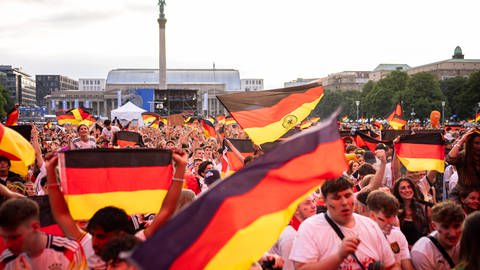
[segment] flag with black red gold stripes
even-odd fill
[[[406,168],[408,171],[435,170],[439,172],[444,172],[445,145],[441,133],[419,133],[417,134],[400,136],[400,142],[394,145],[395,153],[397,157]]]

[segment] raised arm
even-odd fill
[[[167,193],[162,203],[162,205],[158,213],[155,217],[151,225],[144,230],[145,237],[148,238],[154,234],[171,216],[174,212],[176,208],[177,202],[181,192],[184,182],[184,175],[186,166],[188,159],[188,155],[181,149],[176,149],[173,153],[172,158],[174,162],[174,173],[171,184]]]
[[[60,184],[57,182],[55,169],[58,163],[58,156],[55,154],[53,157],[46,161],[47,175],[47,182],[48,194],[53,217],[64,233],[67,237],[73,240],[78,240],[84,235],[84,231],[78,227],[76,223],[73,219],[70,213],[65,200],[63,194],[60,189]]]
[[[35,154],[37,166],[39,168],[41,168],[44,162],[42,155],[42,153],[38,138],[38,131],[35,125],[32,122],[31,127],[32,127],[31,132],[31,143],[35,151]]]
[[[227,145],[232,151],[235,155],[235,157],[241,161],[242,163],[243,165],[244,163],[244,159],[245,159],[241,154],[237,148],[236,150],[236,148],[226,137],[224,141]]]

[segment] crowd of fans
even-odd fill
[[[252,157],[245,158],[226,138],[248,138],[237,125],[217,125],[217,136],[207,137],[198,123],[182,126],[162,126],[157,129],[147,127],[123,126],[117,121],[106,120],[101,124],[44,128],[32,124],[31,143],[36,152],[36,160],[25,177],[10,171],[10,159],[0,154],[0,231],[5,247],[0,256],[0,269],[131,269],[135,269],[123,255],[148,238],[170,218],[222,178],[222,152],[225,143],[245,165],[264,153],[258,146]],[[271,249],[257,262],[252,265],[252,269],[429,269],[480,269],[478,236],[480,217],[480,131],[473,127],[462,131],[447,131],[444,135],[446,146],[445,172],[427,171],[406,171],[391,148],[380,142],[373,151],[357,147],[353,140],[345,140],[345,151],[349,168],[341,177],[327,181],[316,191],[299,204],[291,220]],[[127,216],[124,210],[111,206],[100,209],[89,221],[75,221],[70,214],[57,178],[58,151],[99,148],[115,148],[115,132],[127,130],[141,134],[142,142],[134,146],[172,150],[172,161],[174,168],[172,183],[158,213]],[[28,197],[48,195],[53,216],[64,236],[54,236],[41,231],[39,206]]]

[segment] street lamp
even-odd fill
[[[443,101],[441,102],[442,106],[442,124],[443,126],[445,122],[444,119],[444,113],[445,103],[447,102]]]
[[[411,114],[412,122],[415,118],[416,112],[415,114],[414,109],[412,106],[412,110]]]
[[[359,108],[360,102],[358,99],[356,102],[355,100],[356,108],[356,119],[358,122],[359,116]]]

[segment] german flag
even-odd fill
[[[0,123],[0,156],[3,156],[9,159],[11,163],[10,171],[14,172],[23,176],[27,175],[28,171],[28,166],[34,163],[35,159],[35,151],[30,142],[25,139],[22,135],[10,128],[4,126]]]
[[[406,124],[407,123],[406,120],[402,119],[401,116],[398,115],[394,115],[392,119],[392,120],[389,121],[390,126],[395,130],[398,130],[403,129],[403,128]]]
[[[383,129],[383,126],[381,122],[377,120],[375,120],[373,124],[373,126],[377,127],[380,131],[381,130]]]
[[[237,124],[237,121],[231,116],[229,116],[225,118],[225,120],[224,124],[227,125]]]
[[[113,145],[118,146],[122,148],[138,146],[144,146],[142,137],[139,133],[131,131],[119,131],[114,134],[113,143]]]
[[[230,113],[249,136],[254,143],[258,145],[266,142],[272,142],[279,138],[290,129],[298,124],[307,117],[316,106],[322,97],[324,92],[321,84],[317,83],[287,88],[273,90],[245,92],[218,96],[217,97],[223,105]]]
[[[385,141],[381,141],[374,138],[363,133],[356,131],[355,134],[354,138],[356,146],[361,148],[366,147],[371,151],[374,152],[377,145],[377,144],[382,143],[389,145],[391,144],[391,142]]]
[[[343,116],[341,120],[343,121],[341,122],[347,122],[348,120],[348,116],[346,115],[344,116]]]
[[[225,124],[225,117],[224,115],[220,115],[216,117],[216,121],[219,123]]]
[[[206,119],[200,119],[200,122],[202,127],[204,131],[205,136],[208,138],[213,136],[214,137],[216,136],[216,132],[215,127],[213,123]]]
[[[75,118],[74,114],[70,111],[57,111],[56,114],[57,121],[59,125],[64,125],[68,123],[72,125],[77,125],[80,121]]]
[[[404,135],[400,136],[400,142],[394,145],[395,153],[406,169],[410,171],[433,170],[443,173],[444,171],[444,164],[445,148],[443,139],[441,133],[419,133],[412,135]]]
[[[390,122],[394,117],[396,115],[400,117],[404,116],[403,115],[403,112],[401,104],[401,102],[399,103],[397,103],[395,108],[393,112],[388,115],[385,119]]]
[[[172,219],[166,223],[149,239],[136,249],[131,257],[135,263],[145,270],[156,269],[247,269],[264,254],[278,238],[281,232],[289,222],[299,203],[326,179],[338,177],[346,168],[343,147],[333,117],[328,123],[319,125],[296,136],[248,165],[242,170],[215,185]]]
[[[159,120],[160,123],[159,122],[159,126],[165,126],[169,125],[169,123],[168,119],[164,117],[160,117]],[[163,124],[160,124],[161,122]]]
[[[158,114],[150,112],[144,112],[140,115],[142,115],[142,119],[145,126],[150,126],[156,122],[160,117]],[[158,121],[157,123],[157,129],[158,127]]]
[[[49,120],[47,123],[43,125],[43,128],[46,130],[48,130],[52,128],[52,124]]]
[[[78,107],[69,111],[74,115],[75,119],[76,119],[80,122],[86,119],[90,116],[90,113],[87,111],[82,107]]]
[[[237,157],[229,147],[223,142],[223,147],[222,170],[223,174],[229,175],[239,170],[245,166]],[[252,141],[248,139],[241,139],[229,138],[229,140],[232,144],[241,154],[244,157],[252,156],[255,150]]]
[[[7,114],[7,118],[5,124],[7,126],[14,126],[18,125],[18,121],[19,115],[18,105],[15,105],[13,109]]]
[[[479,111],[476,115],[475,120],[475,122],[479,122],[480,120],[480,113]]]
[[[305,129],[311,126],[312,124],[312,122],[308,119],[306,119],[302,121],[300,125],[300,129]]]
[[[106,206],[114,206],[124,209],[128,214],[141,213],[157,213],[170,185],[172,176],[171,151],[155,149],[82,149],[83,150],[67,151],[59,154],[59,164],[61,183],[63,192],[73,218],[77,220],[89,220],[97,210]]]

